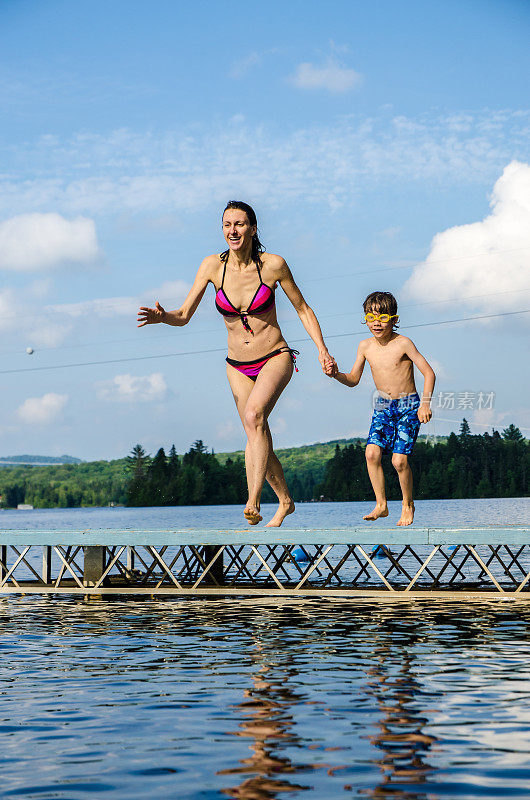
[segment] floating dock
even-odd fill
[[[126,530],[104,529],[66,530],[0,530],[0,594],[144,595],[251,596],[368,597],[393,600],[430,597],[484,599],[495,597],[530,600],[530,526],[392,528],[369,526],[335,529],[284,529],[250,528],[243,530]]]

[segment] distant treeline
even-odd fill
[[[159,449],[154,458],[150,459],[140,444],[136,445],[127,459],[131,476],[127,488],[127,506],[160,506],[229,504],[244,503],[246,499],[246,481],[244,464],[240,458],[233,460],[229,458],[222,466],[214,455],[208,452],[202,440],[196,440],[188,452],[180,459],[173,445],[167,457],[163,448]]]
[[[529,492],[530,466],[530,443],[524,440],[519,429],[511,425],[501,433],[495,431],[481,435],[471,435],[468,423],[464,418],[458,435],[452,432],[445,443],[437,444],[417,442],[410,460],[414,476],[414,496],[419,499],[432,499],[510,497],[527,496]],[[315,488],[315,496],[341,501],[367,500],[373,496],[365,464],[364,447],[359,444],[352,444],[341,449],[337,444],[333,458],[328,461],[324,480]],[[399,499],[401,495],[396,471],[392,467],[389,459],[383,459],[388,499]]]
[[[108,505],[110,503],[125,504],[128,475],[125,459],[108,462],[104,461],[44,466],[8,466],[0,468],[0,487],[1,503],[3,507],[13,508],[22,503],[30,504],[37,508],[96,506]]]
[[[243,454],[213,455],[201,440],[197,440],[186,454],[178,456],[173,445],[167,455],[162,447],[152,458],[137,444],[128,458],[109,462],[104,461],[52,466],[13,466],[0,468],[0,492],[2,506],[12,508],[24,502],[37,508],[93,506],[120,504],[132,506],[238,504],[246,501],[246,481]],[[512,424],[500,433],[471,435],[468,424],[464,419],[458,435],[452,433],[445,441],[437,443],[418,441],[411,457],[416,497],[421,499],[523,496],[529,495],[530,461],[530,443],[524,439],[519,429]],[[361,439],[311,445],[277,451],[294,499],[298,501],[321,500],[368,500],[373,496],[365,464],[364,443]],[[400,496],[398,478],[388,459],[384,458],[388,498],[397,500]],[[262,495],[263,502],[272,502],[276,498],[267,484]]]
[[[10,456],[0,457],[0,464],[3,466],[7,466],[36,465],[42,466],[52,465],[75,464],[82,463],[82,460],[68,455],[64,455],[57,457],[51,456],[29,455],[16,455]]]
[[[519,429],[511,425],[501,433],[471,435],[467,421],[463,420],[459,435],[453,433],[442,443],[417,442],[411,460],[415,483],[415,497],[422,499],[525,496],[529,494],[530,460],[530,443],[525,441]],[[162,448],[151,461],[138,444],[129,458],[131,474],[128,490],[128,505],[200,505],[244,502],[247,496],[243,458],[229,459],[221,466],[214,454],[208,452],[202,441],[198,439],[181,461],[172,447],[168,458]],[[295,501],[326,500],[338,501],[371,499],[373,495],[365,463],[364,444],[359,440],[341,448],[337,443],[333,457],[317,465],[307,458],[297,464],[292,450],[289,458],[282,459],[287,480]],[[384,460],[388,498],[397,499],[401,497],[397,475],[389,460]],[[270,487],[265,486],[262,500],[266,502],[275,500]]]

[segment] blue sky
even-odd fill
[[[197,437],[218,451],[241,448],[243,438],[226,383],[224,361],[226,337],[210,291],[188,328],[135,328],[135,310],[140,302],[179,306],[204,255],[222,250],[219,217],[226,200],[239,197],[254,205],[267,249],[283,254],[320,320],[330,349],[342,367],[349,368],[362,335],[361,302],[369,291],[382,288],[397,294],[403,330],[435,365],[442,399],[426,432],[440,435],[457,428],[464,414],[477,432],[515,422],[530,433],[527,366],[528,314],[514,313],[530,308],[530,115],[527,84],[530,8],[526,2],[292,2],[247,3],[240,7],[217,2],[72,2],[5,0],[0,9],[0,72],[2,163],[0,170],[0,312],[3,413],[0,422],[0,453],[72,454],[86,459],[121,457],[139,440],[150,452],[174,442],[181,452]],[[359,388],[351,391],[321,376],[313,348],[288,302],[279,296],[279,314],[286,339],[301,351],[300,367],[273,414],[272,427],[278,447],[367,434],[372,384],[367,374]],[[490,407],[480,408],[479,393],[495,396]],[[487,318],[450,324],[445,321],[478,316]]]

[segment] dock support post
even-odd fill
[[[217,583],[219,585],[223,585],[223,553],[221,553],[208,572],[204,581],[205,585]],[[211,545],[209,546],[204,546],[203,551],[203,558],[207,566],[212,561],[220,547]]]
[[[47,585],[51,583],[51,573],[52,551],[52,546],[43,546],[42,576],[43,583]]]
[[[105,567],[106,546],[89,546],[84,548],[84,563],[83,582],[85,586],[94,586],[103,574]]]
[[[0,558],[1,562],[0,567],[0,578],[3,582],[7,574],[7,546],[3,544],[0,548]]]

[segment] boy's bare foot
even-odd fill
[[[388,508],[386,503],[382,504],[376,504],[375,508],[368,514],[362,517],[364,520],[371,521],[375,520],[381,517],[387,517],[389,512],[388,513]]]
[[[281,501],[278,508],[276,512],[269,522],[267,523],[265,527],[280,527],[282,523],[286,516],[294,512],[295,508],[295,505],[292,499],[287,500],[289,501]]]
[[[263,518],[260,514],[256,506],[248,504],[247,505],[244,510],[244,516],[247,521],[250,525],[257,525]]]
[[[407,526],[412,524],[414,517],[415,507],[413,502],[407,503],[403,502],[402,507],[402,511],[401,516],[397,523],[396,522],[397,526]]]

